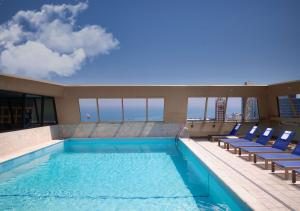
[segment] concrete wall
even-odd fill
[[[63,94],[63,89],[64,89],[62,85],[51,83],[44,81],[39,81],[20,77],[5,75],[1,75],[0,73],[0,90],[14,91],[41,95],[52,96],[62,96]]]
[[[54,139],[58,139],[60,135],[59,134],[59,129],[58,125],[54,125],[56,126],[47,126],[22,130],[0,133],[0,157],[4,157],[11,154],[19,152],[28,148],[30,148],[50,141]]]
[[[80,117],[78,99],[81,98],[137,98],[156,97],[162,97],[165,101],[164,119],[166,123],[185,123],[186,120],[188,97],[220,97],[218,96],[231,97],[239,96],[242,97],[257,97],[262,108],[260,111],[261,118],[265,118],[268,116],[267,109],[264,109],[264,105],[266,105],[266,101],[265,97],[267,89],[267,86],[66,86],[64,89],[64,93],[62,97],[56,97],[56,101],[58,114],[58,119],[61,124],[78,124],[80,121]]]
[[[200,122],[188,123],[187,126],[189,128],[189,132],[191,137],[204,137],[210,135],[225,134],[230,132],[236,123],[232,122],[208,122],[202,121]],[[252,123],[248,122],[249,123],[244,122],[243,124],[242,122],[242,127],[239,131],[239,134],[245,134],[247,130],[248,130],[256,123]]]
[[[267,103],[266,107],[268,108],[268,115],[267,119],[262,123],[266,125],[271,125],[275,130],[275,135],[279,135],[280,132],[285,129],[290,130],[296,131],[296,135],[295,140],[296,140],[300,141],[300,117],[296,118],[281,118],[278,116],[279,114],[277,103],[277,96],[284,96],[294,94],[300,94],[300,82],[298,81],[294,81],[290,82],[282,83],[275,84],[268,86],[267,95]]]
[[[68,131],[64,130],[65,134],[82,134],[78,128],[83,128],[88,131],[91,125],[80,123],[80,116],[78,98],[132,98],[161,97],[165,99],[164,121],[168,124],[185,124],[186,120],[188,97],[258,97],[260,117],[261,118],[260,125],[272,126],[277,130],[275,134],[279,133],[284,128],[291,129],[297,132],[297,139],[300,139],[300,122],[299,118],[284,119],[279,117],[276,96],[300,93],[300,81],[289,82],[270,85],[216,85],[194,86],[187,86],[183,85],[175,86],[158,85],[136,86],[132,85],[128,86],[122,86],[118,85],[106,86],[92,85],[76,86],[55,84],[42,81],[38,81],[17,77],[4,75],[0,75],[0,89],[54,96],[56,101],[56,106],[59,123],[69,128]],[[204,136],[210,134],[217,134],[227,132],[231,129],[234,123],[226,122],[221,122],[217,123],[211,122],[195,122],[193,128],[188,124],[192,136]],[[106,128],[104,123],[96,126],[96,131],[92,136],[101,135],[98,131],[106,132],[102,127]],[[253,125],[253,123],[244,123],[244,125]],[[110,134],[113,134],[113,126],[111,128]],[[122,127],[126,128],[128,124],[124,124]]]
[[[181,129],[182,124],[171,123],[167,124],[163,123],[139,122],[129,122],[125,123],[103,123],[93,124],[95,123],[87,124],[70,124],[60,125],[60,136],[63,138],[78,137],[76,138],[85,137],[92,137],[96,138],[107,137],[175,137]]]
[[[37,149],[52,142],[52,140],[69,138],[73,137],[77,138],[86,137],[100,138],[107,137],[175,137],[181,129],[182,124],[176,124],[172,123],[168,124],[163,123],[137,122],[132,122],[128,123],[110,123],[88,124],[73,124],[61,125],[47,126],[22,130],[0,133],[0,162],[2,162],[13,157],[29,152],[33,148]]]

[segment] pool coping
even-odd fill
[[[265,170],[260,169],[256,166],[251,165],[251,163],[243,160],[224,150],[219,147],[214,143],[208,141],[198,142],[191,139],[180,139],[198,158],[202,162],[234,193],[252,209],[255,210],[297,210],[298,204],[296,204],[291,201],[287,201],[288,197],[284,195],[278,200],[279,191],[270,185],[263,183],[274,182],[273,180],[278,180],[280,184],[275,184],[281,188],[286,188],[283,190],[287,192],[291,191],[287,181],[281,181],[281,179],[277,178],[273,175],[266,174]],[[254,181],[258,183],[255,184],[239,172],[238,172],[230,165],[230,161],[228,158],[240,163],[246,168],[249,168],[249,171],[253,169],[260,173],[258,176],[261,177],[262,181]],[[264,178],[264,175],[270,177],[273,181],[265,181],[270,178]]]

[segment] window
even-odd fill
[[[281,117],[288,118],[299,117],[300,115],[300,94],[293,94],[295,95],[284,96],[280,96],[278,97],[279,115]]]
[[[0,132],[7,131],[28,128],[36,127],[40,126],[47,125],[57,124],[57,120],[56,115],[54,97],[49,97],[37,95],[21,93],[8,91],[0,90]],[[42,105],[44,105],[44,109],[42,109]]]
[[[295,108],[296,113],[297,117],[300,117],[300,94],[296,94],[292,101]]]
[[[98,120],[98,113],[97,108],[96,99],[79,99],[80,112],[80,116],[81,122],[97,122]]]
[[[218,98],[214,97],[209,97],[207,100],[207,109],[206,120],[212,121],[216,120],[215,111],[216,103],[216,99]]]
[[[245,106],[245,113],[244,115],[245,121],[252,121],[259,120],[259,113],[258,106],[258,102],[256,97],[249,97],[246,99]]]
[[[164,99],[162,98],[148,98],[148,110],[147,114],[148,114],[147,120],[150,121],[163,121],[164,119]]]
[[[146,121],[146,99],[144,98],[134,98],[130,99],[127,98],[123,99],[124,111],[124,120],[127,121]]]
[[[100,99],[98,100],[99,108],[100,121],[116,122],[121,121],[123,120],[122,109],[122,99],[118,98],[119,99]]]
[[[227,101],[226,114],[226,121],[242,121],[242,98],[240,97],[229,97]]]
[[[202,97],[194,98],[196,97],[189,97],[188,100],[188,110],[187,119],[190,120],[204,120],[205,108],[206,98]]]
[[[56,121],[56,120],[55,103],[53,98],[45,97],[44,98],[44,108],[43,113],[44,111],[43,119],[44,123],[48,124],[55,123]]]
[[[35,125],[41,124],[42,122],[42,114],[41,116],[42,110],[42,98],[41,96],[33,95],[26,95],[25,105],[24,118],[24,122],[25,126],[29,127]]]
[[[225,117],[226,99],[225,97],[210,97],[208,98],[207,107],[207,111],[206,120],[213,121],[224,121]]]

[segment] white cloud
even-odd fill
[[[64,76],[70,76],[80,69],[86,59],[103,54],[109,54],[110,51],[118,47],[119,41],[113,37],[113,35],[100,26],[96,25],[88,25],[76,31],[76,18],[79,12],[84,11],[88,7],[87,3],[79,3],[75,5],[69,5],[65,4],[59,5],[45,5],[38,11],[20,11],[10,20],[0,26],[0,71],[7,73],[27,75],[32,77],[41,78],[49,77],[53,74]]]

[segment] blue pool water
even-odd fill
[[[140,138],[138,139],[71,139],[64,142],[13,160],[0,165],[0,210],[250,210],[247,206],[239,199],[203,164],[195,157],[183,143],[179,141],[177,147],[173,138]]]

